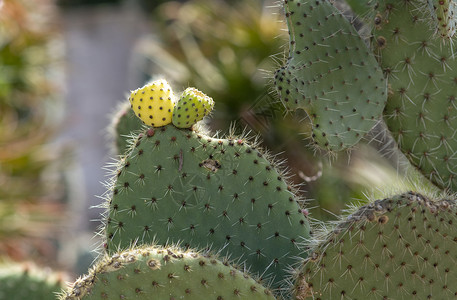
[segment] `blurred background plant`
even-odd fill
[[[58,92],[56,85],[58,78],[59,51],[55,24],[50,22],[55,14],[51,0],[30,1],[24,0],[0,0],[1,7],[0,18],[0,255],[15,260],[33,259],[51,265],[55,262],[56,250],[56,223],[60,222],[64,208],[65,188],[61,184],[58,170],[64,163],[59,149],[50,143],[60,121],[61,116],[60,111],[61,103],[57,96]]]

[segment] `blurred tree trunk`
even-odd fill
[[[100,219],[101,209],[88,209],[92,206],[98,205],[103,201],[97,197],[103,194],[106,189],[101,183],[108,179],[106,172],[103,168],[110,162],[109,151],[106,128],[110,123],[109,117],[118,103],[123,100],[128,92],[138,86],[139,82],[129,82],[129,63],[134,45],[138,37],[150,28],[143,14],[135,7],[124,5],[108,5],[84,6],[61,10],[61,19],[66,50],[66,125],[60,138],[73,144],[75,155],[75,166],[70,177],[74,178],[71,193],[72,210],[71,231],[67,236],[68,241],[64,241],[66,248],[62,251],[66,259],[74,259],[78,256],[86,255],[82,252],[94,249],[87,249],[88,245],[97,244],[95,240],[81,242],[80,236],[85,232],[94,232],[101,223],[92,221]]]

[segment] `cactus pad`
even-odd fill
[[[270,291],[247,275],[213,257],[202,255],[191,251],[184,252],[178,249],[170,248],[148,247],[150,248],[139,248],[116,254],[111,257],[107,256],[97,263],[87,275],[77,280],[72,286],[70,290],[61,296],[60,300],[121,299],[155,299],[159,300],[180,299],[190,300],[195,299],[274,299]]]
[[[454,200],[433,201],[412,192],[388,199],[380,200],[361,208],[338,226],[316,247],[302,266],[296,282],[296,299],[455,299],[457,292],[457,229],[455,225],[457,221],[457,208]]]
[[[140,244],[153,242],[163,245],[171,242],[180,243],[182,247],[209,248],[240,263],[244,263],[253,274],[276,276],[274,285],[275,289],[288,273],[286,269],[295,262],[295,258],[301,254],[300,242],[309,236],[309,224],[298,203],[299,199],[278,170],[259,150],[242,139],[217,139],[198,132],[169,125],[158,129],[150,129],[140,134],[131,153],[121,161],[113,186],[106,223],[107,250],[112,254],[115,250],[128,248],[134,243]]]
[[[377,25],[375,31],[376,50],[380,57],[382,67],[389,81],[389,95],[384,114],[385,122],[402,151],[415,166],[429,179],[439,187],[449,189],[453,191],[457,191],[457,161],[455,157],[457,142],[455,135],[457,128],[457,62],[451,43],[443,43],[442,39],[436,35],[434,30],[430,28],[429,14],[424,10],[416,9],[423,6],[421,1],[389,1],[379,1],[377,6],[379,10],[374,21]]]
[[[156,127],[160,127],[171,123],[174,104],[174,97],[170,86],[166,80],[160,79],[144,86],[132,92],[129,98],[132,108],[136,115],[147,125]]]
[[[354,28],[330,2],[326,0],[310,1],[288,0],[284,4],[290,38],[289,57],[285,65],[275,72],[274,83],[282,101],[289,110],[300,108],[306,111],[312,123],[312,136],[315,143],[324,149],[336,151],[348,148],[356,144],[376,123],[381,117],[387,96],[386,89],[386,82],[376,60]]]
[[[187,88],[183,93],[181,97],[176,104],[173,112],[172,121],[175,126],[179,128],[189,128],[196,123],[201,120],[213,110],[214,104],[213,99],[209,97],[200,91],[194,88]]]
[[[2,264],[0,267],[0,300],[22,300],[26,299],[41,300],[45,300],[54,299],[56,293],[60,292],[63,286],[63,282],[59,276],[61,275],[53,274],[47,270],[42,270],[32,264]]]

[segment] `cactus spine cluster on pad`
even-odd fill
[[[224,299],[274,299],[271,292],[248,275],[234,268],[212,256],[190,251],[183,251],[177,248],[171,247],[166,248],[152,246],[137,248],[118,253],[112,256],[106,256],[91,269],[89,273],[76,281],[67,292],[62,293],[61,300],[120,299],[209,299],[219,300]]]
[[[296,284],[296,299],[454,299],[457,294],[456,280],[457,276],[457,230],[455,226],[457,219],[457,208],[455,202],[450,200],[433,201],[415,193],[410,193],[388,199],[379,200],[361,208],[350,216],[327,235],[326,239],[314,248],[313,252],[300,269]]]
[[[382,72],[374,57],[354,28],[328,0],[308,1],[289,0],[284,3],[290,38],[289,58],[284,66],[275,72],[274,83],[282,101],[288,109],[295,109],[300,108],[306,111],[312,122],[312,136],[315,143],[324,149],[336,151],[348,148],[356,144],[375,124],[381,117],[387,96],[386,85]]]
[[[301,252],[300,242],[309,237],[309,225],[292,187],[285,182],[283,176],[275,167],[256,147],[241,139],[218,139],[190,130],[182,130],[171,125],[156,129],[148,129],[138,136],[134,148],[120,163],[113,187],[113,195],[109,202],[109,213],[106,224],[107,249],[109,253],[130,247],[134,244],[157,243],[164,245],[170,242],[179,243],[184,247],[209,248],[240,263],[244,262],[247,268],[254,274],[274,277],[275,287],[287,276],[287,270]]]
[[[389,81],[389,96],[385,111],[385,121],[401,149],[412,163],[428,178],[441,188],[448,188],[455,191],[457,186],[455,151],[457,144],[455,137],[457,126],[457,61],[450,41],[444,42],[430,27],[430,16],[427,10],[417,9],[423,6],[421,1],[387,1],[378,1],[376,14],[374,18],[376,50],[379,55],[382,67]]]

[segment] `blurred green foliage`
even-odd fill
[[[8,255],[19,260],[30,251],[46,255],[53,251],[46,242],[40,242],[43,237],[52,237],[53,233],[51,229],[61,213],[62,208],[58,201],[62,191],[54,184],[49,171],[58,156],[56,149],[47,144],[55,132],[58,121],[57,110],[56,87],[53,83],[57,52],[50,52],[57,34],[50,21],[53,15],[52,1],[3,0],[0,10],[0,255]]]
[[[75,7],[80,6],[94,5],[105,4],[114,5],[118,4],[122,1],[120,0],[56,0],[57,4],[62,7],[65,8]]]

